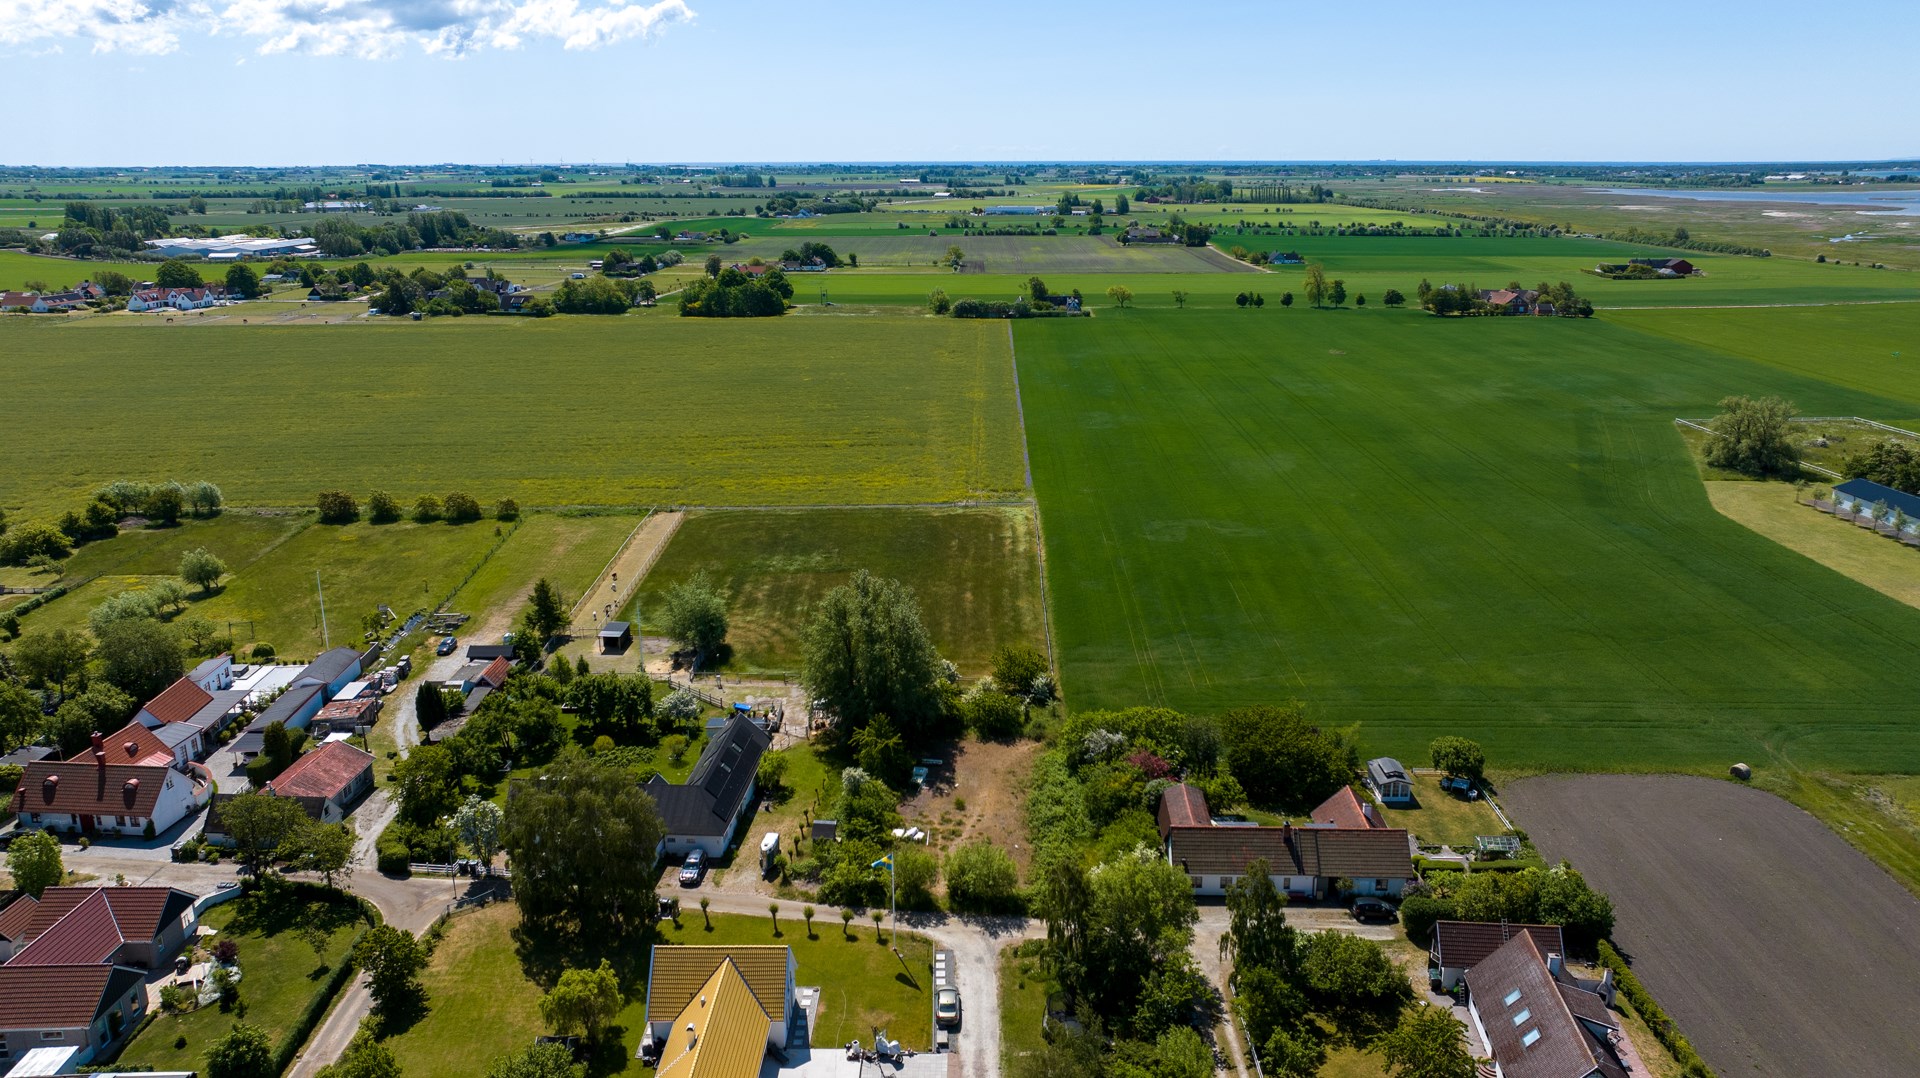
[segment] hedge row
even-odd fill
[[[1638,980],[1625,961],[1609,942],[1603,940],[1598,943],[1600,962],[1613,972],[1619,990],[1648,1025],[1658,1041],[1681,1067],[1686,1078],[1715,1078],[1715,1073],[1696,1052],[1677,1026]]]
[[[322,1020],[340,991],[357,970],[352,955],[366,934],[366,929],[362,929],[354,934],[347,955],[333,966],[323,990],[312,998],[306,1008],[276,1048],[271,1074],[285,1074],[295,1057]]]
[[[66,594],[69,589],[64,585],[59,585],[40,593],[25,601],[10,608],[8,612],[16,616],[28,613]]]

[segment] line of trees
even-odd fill
[[[485,515],[481,504],[470,494],[456,490],[443,498],[429,494],[421,495],[404,517],[418,523],[446,522],[453,524],[464,524],[479,521]],[[335,489],[318,492],[314,501],[322,524],[348,524],[362,519],[362,508],[357,498],[348,491]],[[386,490],[376,490],[367,498],[366,515],[372,524],[388,524],[400,521],[404,515],[400,502]],[[499,500],[494,507],[494,518],[504,522],[518,519],[521,510],[513,498]]]

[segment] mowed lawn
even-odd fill
[[[1920,713],[1920,614],[1715,514],[1671,417],[1707,414],[1724,393],[1784,393],[1811,414],[1914,414],[1916,405],[1628,329],[1607,320],[1436,320],[1411,312],[1307,312],[1286,320],[1200,311],[1135,311],[1085,321],[1023,324],[1015,328],[1065,691],[1079,708],[1155,703],[1196,710],[1299,698],[1325,723],[1361,723],[1363,747],[1418,760],[1441,732],[1481,737],[1498,767],[1719,768],[1736,759],[1781,757],[1803,766],[1920,770],[1920,744],[1905,736]],[[1878,686],[1870,708],[1835,690],[1857,682]]]
[[[969,675],[985,674],[995,649],[1008,643],[1044,648],[1038,554],[1030,510],[1018,506],[952,510],[900,510],[710,511],[689,515],[645,581],[638,606],[649,631],[658,631],[664,591],[700,571],[729,592],[729,641],[734,649],[728,668],[737,671],[797,671],[801,664],[800,638],[810,605],[862,569],[912,586],[920,602],[923,618],[939,651]]]
[[[1005,325],[937,319],[680,319],[663,310],[629,317],[481,318],[332,326],[172,325],[100,318],[68,326],[10,320],[0,324],[0,351],[8,356],[8,422],[0,426],[0,504],[55,515],[105,480],[183,475],[214,480],[234,504],[308,505],[319,488],[389,489],[408,503],[419,494],[466,490],[486,503],[513,496],[523,505],[786,504],[932,502],[999,496],[1024,489]]]
[[[931,945],[925,938],[903,933],[899,940],[900,957],[875,939],[871,922],[857,921],[845,935],[835,910],[824,907],[815,920],[811,940],[799,916],[783,916],[777,938],[770,918],[715,914],[708,922],[690,901],[678,923],[662,922],[658,932],[606,947],[626,989],[626,1005],[613,1023],[621,1029],[617,1058],[612,1048],[593,1066],[593,1073],[651,1073],[636,1059],[644,1026],[650,944],[758,945],[781,944],[793,947],[798,964],[797,985],[822,988],[823,1009],[810,1043],[828,1049],[868,1034],[871,1026],[885,1027],[893,1038],[923,1050],[931,1043]],[[408,1078],[470,1078],[500,1056],[517,1051],[549,1031],[538,1015],[539,998],[565,968],[596,965],[600,955],[571,954],[520,934],[518,907],[506,902],[455,917],[421,978],[428,994],[428,1013],[412,1027],[386,1040]]]

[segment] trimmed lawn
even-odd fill
[[[1787,548],[1909,606],[1920,607],[1920,551],[1799,503],[1796,489],[1783,482],[1708,482],[1704,485],[1716,511]]]
[[[1040,1050],[1045,1042],[1043,1029],[1048,993],[1053,990],[1053,983],[1044,973],[1039,955],[1022,957],[1015,953],[1021,945],[1017,943],[1002,950],[999,959],[999,993],[1001,1013],[1003,1056],[1001,1062],[1001,1073],[1011,1073],[1016,1059]]]
[[[637,514],[583,515],[536,512],[528,513],[502,546],[480,567],[453,598],[452,609],[471,614],[478,622],[502,608],[516,620],[535,582],[543,577],[551,581],[568,604],[579,598],[642,518]]]
[[[970,675],[985,674],[998,646],[1022,643],[1044,649],[1038,558],[1031,511],[1022,507],[951,510],[835,509],[788,511],[714,511],[690,513],[646,578],[637,602],[648,632],[664,632],[658,620],[665,590],[702,570],[729,595],[731,660],[720,669],[743,673],[778,672],[797,674],[802,663],[800,638],[810,605],[861,569],[910,585],[919,599],[923,618],[940,653]],[[633,617],[632,602],[622,616]]]
[[[931,943],[903,933],[900,944],[905,966],[886,946],[875,943],[870,922],[856,923],[849,941],[831,910],[815,918],[814,939],[807,939],[801,918],[783,916],[778,939],[768,918],[714,914],[709,932],[696,905],[682,912],[679,926],[663,922],[660,937],[649,933],[608,951],[627,989],[628,1003],[614,1023],[622,1028],[617,1056],[612,1045],[592,1066],[593,1075],[648,1073],[635,1058],[644,1026],[646,977],[651,943],[718,944],[786,944],[794,948],[799,967],[797,984],[823,988],[822,1019],[813,1032],[812,1044],[829,1048],[866,1035],[870,1026],[884,1026],[892,1037],[917,1048],[931,1044]],[[520,935],[518,907],[505,903],[457,916],[448,926],[422,979],[429,996],[427,1015],[406,1031],[386,1040],[409,1078],[469,1078],[496,1057],[518,1050],[547,1031],[538,1014],[539,997],[566,967],[597,963],[601,954],[581,955]]]
[[[883,1028],[891,1038],[921,1050],[931,1047],[931,943],[924,938],[902,932],[898,946],[903,957],[897,959],[884,941],[890,936],[884,930],[878,942],[870,919],[856,918],[849,933],[843,933],[836,908],[820,906],[813,923],[813,939],[808,938],[800,917],[782,915],[780,937],[774,937],[770,918],[739,915],[713,915],[711,932],[705,929],[697,901],[681,911],[679,927],[668,921],[661,925],[666,942],[688,944],[784,944],[793,948],[798,964],[797,985],[821,987],[821,1011],[810,1041],[816,1047],[834,1047],[869,1035],[870,1028]]]
[[[1408,829],[1422,844],[1443,844],[1471,850],[1476,836],[1502,834],[1506,830],[1485,801],[1468,801],[1460,796],[1440,789],[1440,776],[1416,773],[1412,778],[1418,808],[1399,808],[1377,804],[1388,827]]]
[[[211,909],[201,921],[221,931],[211,939],[233,938],[239,944],[240,999],[246,1008],[245,1021],[266,1030],[276,1041],[287,1036],[311,1002],[323,992],[334,965],[347,960],[351,947],[365,928],[358,905],[344,898],[320,907],[331,930],[320,958],[297,931],[308,919],[309,905],[317,893],[301,889],[268,899],[256,892]],[[239,1013],[223,1013],[216,1003],[178,1017],[159,1014],[122,1052],[117,1063],[127,1066],[145,1065],[161,1071],[204,1070],[206,1051],[240,1019]],[[174,1046],[184,1036],[185,1047]]]

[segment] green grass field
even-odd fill
[[[511,495],[524,505],[775,504],[932,502],[1005,496],[1024,487],[1005,326],[934,319],[860,320],[830,318],[718,321],[675,318],[665,312],[631,318],[469,319],[347,327],[128,324],[102,318],[74,325],[0,324],[0,349],[9,356],[9,422],[0,427],[0,505],[54,514],[112,477],[207,473],[235,504],[305,505],[319,488],[388,489],[409,503],[419,493],[467,489],[486,503]]]
[[[163,532],[138,532],[82,548],[74,557],[79,567],[104,574],[22,618],[23,630],[86,626],[89,610],[118,591],[140,588],[177,570],[179,551],[205,544],[228,561],[230,574],[210,598],[192,588],[187,612],[210,619],[225,633],[230,624],[236,643],[271,642],[282,657],[299,658],[321,651],[323,637],[315,573],[325,587],[329,635],[334,644],[356,644],[362,639],[361,617],[383,602],[402,615],[435,605],[464,580],[498,542],[492,521],[462,526],[402,523],[376,526],[364,522],[342,526],[316,524],[312,515],[261,517],[232,512],[212,521],[191,523]],[[140,545],[117,548],[131,539]]]
[[[1920,665],[1912,661],[1920,614],[1715,514],[1671,417],[1709,413],[1724,393],[1784,393],[1811,414],[1908,415],[1915,402],[1844,387],[1871,374],[1869,361],[1829,348],[1830,381],[1637,331],[1610,321],[1433,320],[1410,312],[1299,312],[1283,320],[1225,313],[1135,311],[1090,321],[1019,324],[1016,334],[1037,491],[1041,503],[1064,691],[1082,708],[1157,702],[1194,710],[1300,697],[1331,724],[1361,723],[1364,747],[1416,758],[1437,733],[1480,736],[1499,767],[1716,768],[1739,758],[1783,759],[1807,767],[1875,763],[1890,771],[1920,770],[1920,748],[1893,736],[1919,718]],[[1833,690],[1863,677],[1884,688],[1885,705],[1861,709]]]
[[[665,589],[702,570],[730,593],[731,670],[797,672],[801,664],[799,638],[809,605],[861,569],[911,585],[920,600],[923,617],[940,652],[969,675],[985,674],[994,650],[1005,643],[1044,647],[1037,555],[1030,512],[1022,507],[929,511],[834,510],[695,513],[686,520],[648,576],[639,599],[642,618],[650,632],[662,631],[656,621]]]
[[[1253,272],[1253,268],[1207,249],[1168,245],[1122,246],[1111,235],[1003,236],[963,236],[949,229],[934,237],[924,230],[844,238],[817,237],[829,243],[843,257],[850,252],[858,256],[861,268],[881,267],[940,272],[938,265],[950,246],[960,246],[970,261],[984,261],[986,272],[1012,275],[1059,273],[1168,273],[1199,274]],[[737,262],[756,255],[771,261],[806,237],[779,233],[751,239],[723,249],[722,257]],[[796,288],[808,278],[795,274]]]
[[[350,948],[364,927],[357,908],[345,902],[308,907],[305,896],[296,894],[287,901],[268,903],[250,895],[210,910],[201,921],[239,944],[240,999],[246,1006],[244,1021],[266,1030],[277,1044],[326,985],[325,972],[348,958]],[[156,1006],[154,1018],[122,1051],[116,1063],[130,1069],[205,1070],[207,1052],[242,1016],[213,1004],[179,1016],[160,1014]],[[310,918],[310,907],[322,911],[323,925],[330,930],[324,950],[318,956],[296,930]]]
[[[453,598],[453,610],[480,616],[487,611],[505,610],[511,614],[523,606],[534,583],[543,577],[551,581],[568,603],[575,601],[590,585],[642,518],[637,515],[564,515],[553,513],[530,513],[510,537]]]
[[[892,1037],[915,1047],[931,1045],[930,981],[931,946],[924,938],[902,934],[899,944],[902,959],[875,942],[871,923],[856,922],[848,939],[832,909],[815,918],[811,940],[800,917],[782,918],[780,937],[769,918],[714,914],[709,931],[696,904],[689,903],[678,924],[662,923],[659,937],[651,934],[605,948],[627,988],[627,1004],[613,1024],[622,1029],[617,1060],[610,1051],[592,1067],[594,1075],[652,1073],[636,1059],[644,1022],[650,944],[784,944],[793,947],[798,964],[798,984],[822,987],[824,1006],[811,1043],[828,1049],[867,1034],[869,1025],[885,1026]],[[547,1031],[538,1014],[538,999],[558,972],[555,962],[586,962],[586,957],[529,952],[527,939],[517,935],[518,910],[508,903],[461,915],[451,922],[422,979],[430,998],[428,1014],[409,1029],[386,1041],[409,1078],[466,1078],[497,1057],[516,1051]]]

